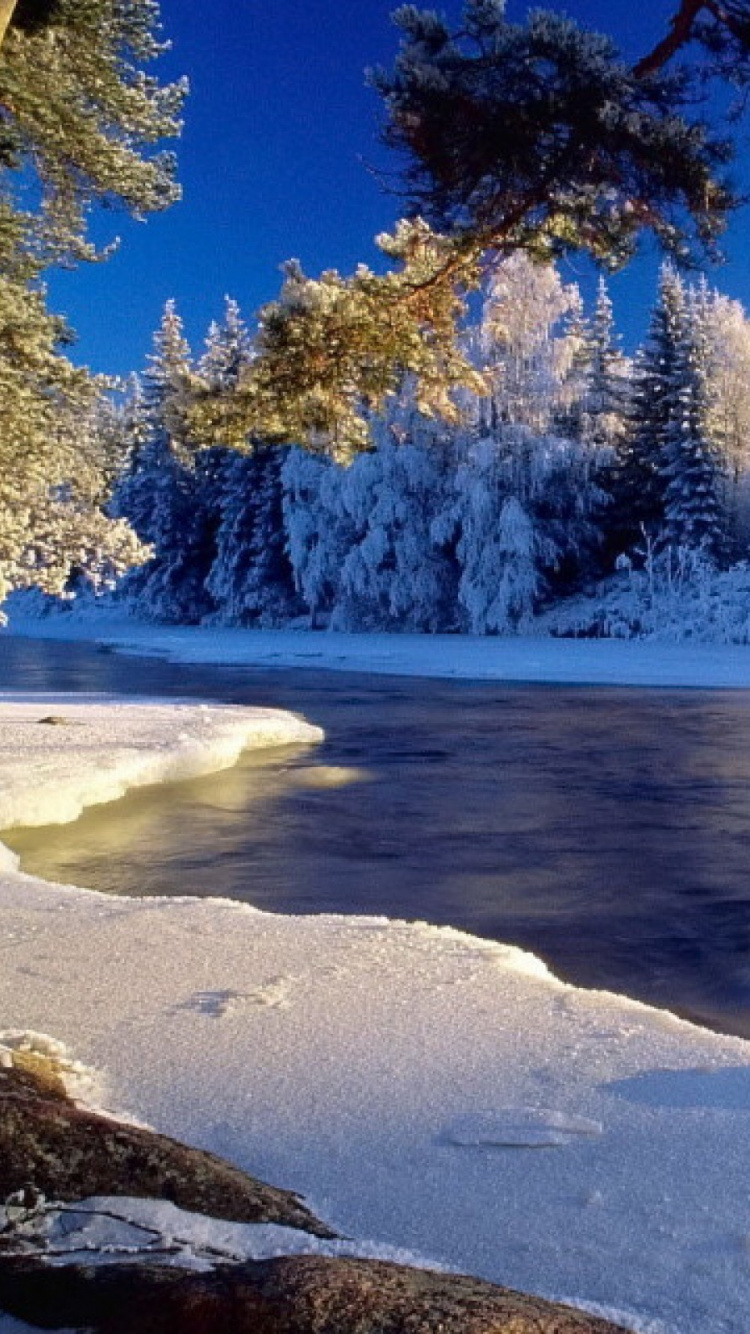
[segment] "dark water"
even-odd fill
[[[252,754],[237,768],[206,779],[133,793],[119,803],[89,811],[74,825],[16,833],[5,840],[21,852],[25,869],[49,877],[125,894],[169,893],[231,896],[276,911],[383,914],[450,924],[482,936],[516,943],[542,956],[557,974],[578,984],[624,992],[718,1028],[750,1037],[750,695],[740,692],[551,687],[415,680],[335,673],[184,666],[99,652],[90,647],[1,638],[0,686],[42,690],[102,690],[214,699],[290,708],[325,727],[325,744]]]

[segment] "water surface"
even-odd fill
[[[750,698],[745,692],[532,686],[393,678],[315,671],[187,666],[102,652],[92,646],[0,638],[0,686],[41,690],[95,690],[208,699],[290,708],[326,729],[325,744],[249,754],[236,769],[196,781],[135,792],[115,804],[89,810],[75,824],[7,835],[31,873],[121,894],[185,894],[229,896],[282,912],[357,912],[449,924],[489,938],[516,943],[542,956],[558,975],[577,984],[625,992],[715,1027],[750,1037]]]

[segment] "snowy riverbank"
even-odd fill
[[[228,629],[213,627],[175,627],[73,612],[37,618],[12,616],[10,628],[0,633],[48,639],[96,641],[129,653],[166,656],[183,662],[322,669],[423,677],[549,683],[750,689],[750,646],[660,643],[648,641],[558,639],[549,637],[496,637],[457,635],[379,634],[347,634],[329,631]]]
[[[750,1045],[717,1036],[620,997],[563,986],[532,955],[446,929],[374,919],[272,916],[229,901],[178,899],[121,900],[32,879],[7,866],[0,879],[0,1014],[3,1028],[50,1032],[102,1076],[104,1101],[187,1141],[215,1150],[266,1179],[303,1191],[320,1216],[350,1237],[383,1243],[529,1291],[599,1303],[610,1311],[635,1312],[629,1324],[650,1334],[745,1334],[750,1303],[750,1205],[745,1187],[750,1141]],[[154,776],[180,773],[180,753],[226,754],[233,716],[245,743],[254,735],[253,711],[133,705],[44,697],[38,704],[6,697],[2,709],[9,767],[3,762],[5,823],[27,817],[30,783],[42,811],[53,792],[57,818],[72,818],[86,791],[96,800],[120,773],[125,788],[132,777],[123,758],[137,751]],[[31,729],[40,734],[26,767],[15,760]],[[67,726],[32,722],[50,713],[71,718]]]

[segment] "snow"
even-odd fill
[[[408,1250],[383,1244],[358,1242],[346,1239],[324,1240],[300,1230],[276,1224],[249,1224],[226,1222],[183,1210],[168,1201],[140,1198],[96,1196],[68,1205],[46,1204],[24,1225],[20,1235],[31,1244],[43,1241],[47,1252],[58,1265],[80,1257],[81,1251],[89,1252],[88,1264],[104,1263],[150,1253],[158,1255],[169,1248],[166,1262],[193,1269],[209,1270],[218,1258],[241,1261],[270,1259],[282,1255],[318,1254],[332,1257],[355,1256],[420,1267],[433,1263]],[[8,1211],[0,1209],[0,1221]]]
[[[104,696],[0,692],[0,762],[4,781],[0,793],[0,829],[74,821],[85,806],[114,800],[131,788],[168,780],[185,779],[233,765],[244,748],[321,740],[322,730],[279,710],[149,702],[130,703]]]
[[[563,985],[531,954],[445,928],[373,918],[271,915],[232,901],[179,898],[122,899],[30,878],[8,863],[0,872],[1,1044],[44,1041],[44,1033],[63,1043],[78,1072],[96,1072],[99,1103],[221,1154],[268,1181],[301,1191],[316,1212],[363,1252],[416,1257],[533,1292],[585,1302],[647,1334],[746,1334],[750,1275],[750,1046],[738,1038],[716,1035],[628,999]],[[185,763],[225,763],[232,748],[302,724],[258,711],[43,697],[40,701],[6,696],[0,708],[0,739],[10,756],[2,793],[5,821],[53,803],[58,820],[140,778],[181,774]],[[188,1248],[241,1243],[229,1227],[169,1218],[158,1215],[170,1236],[196,1226]],[[172,647],[211,645],[214,636],[178,633]],[[288,1239],[267,1234],[240,1244],[284,1249]],[[53,712],[70,718],[69,724],[43,726],[33,720]],[[333,637],[284,636],[286,644],[324,643]],[[24,769],[15,759],[28,732],[33,743]],[[18,1328],[0,1318],[2,1334]]]
[[[302,667],[392,675],[566,684],[628,685],[646,687],[750,688],[750,646],[727,644],[666,643],[650,641],[559,639],[539,636],[495,637],[462,635],[317,632],[302,630],[266,630],[160,626],[93,614],[72,613],[46,618],[12,618],[10,633],[45,639],[94,640],[133,654],[159,654],[181,662],[277,667]]]

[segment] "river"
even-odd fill
[[[0,637],[0,687],[44,691],[101,691],[215,700],[292,709],[326,729],[321,745],[250,754],[234,769],[199,780],[133,792],[118,803],[89,810],[74,824],[5,834],[29,873],[120,894],[189,894],[233,897],[273,911],[359,913],[431,921],[524,947],[543,957],[558,976],[580,985],[623,992],[720,1030],[750,1037],[750,700],[745,692],[537,686],[414,679],[306,670],[274,670],[174,664],[160,659],[126,657],[85,645]]]

